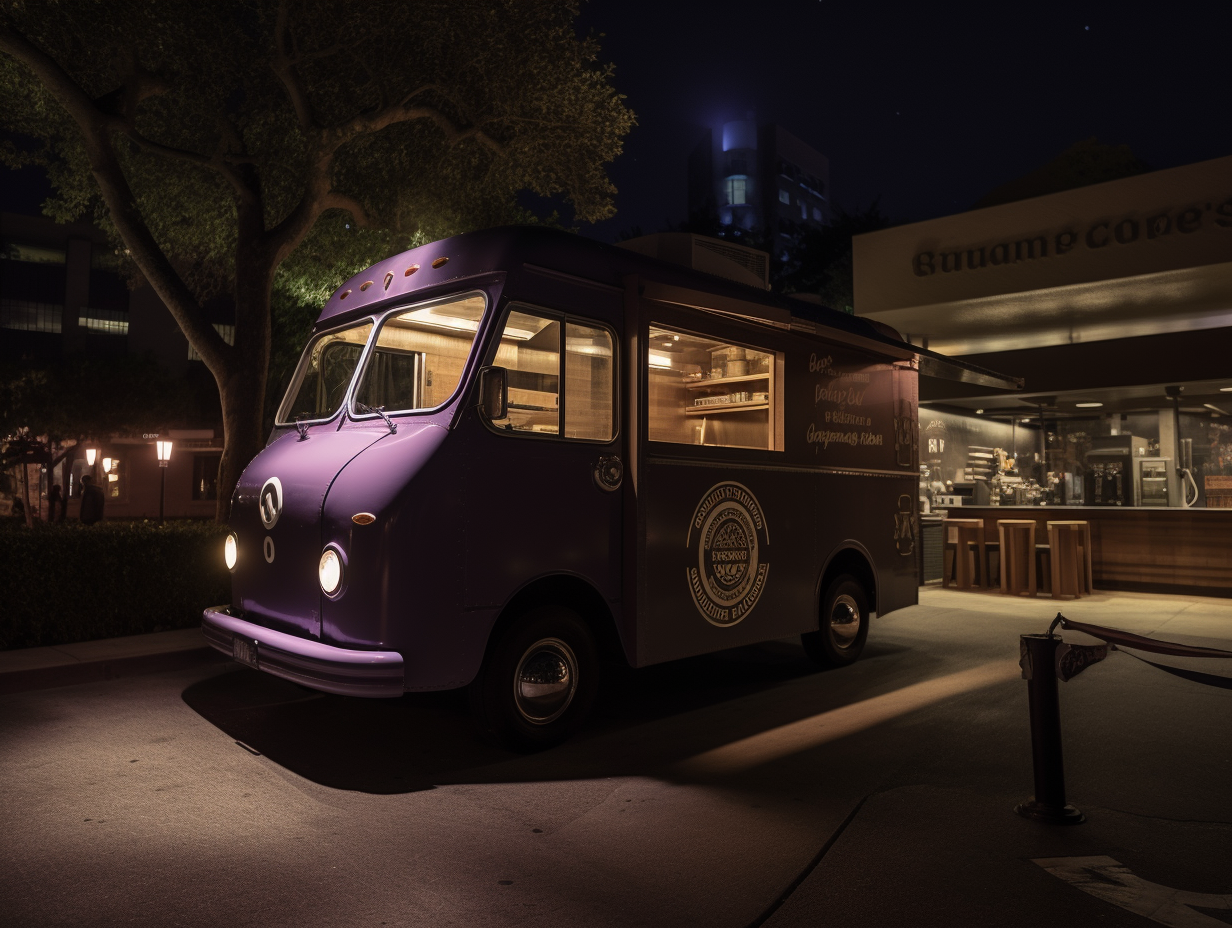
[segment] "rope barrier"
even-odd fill
[[[1083,813],[1066,802],[1057,682],[1071,679],[1087,667],[1106,658],[1110,650],[1120,650],[1160,670],[1197,683],[1232,689],[1232,678],[1161,664],[1130,653],[1129,649],[1184,658],[1213,658],[1232,659],[1232,651],[1188,645],[1151,638],[1115,629],[1071,621],[1058,612],[1045,635],[1020,635],[1020,663],[1023,677],[1027,682],[1032,744],[1032,759],[1035,793],[1014,808],[1019,815],[1048,824],[1071,825],[1086,821]],[[1106,643],[1098,646],[1068,644],[1054,633],[1058,626],[1092,636]]]
[[[1130,649],[1178,657],[1232,659],[1232,651],[1188,645],[1143,636],[1115,629],[1073,621],[1058,613],[1049,629],[1049,637],[1059,624],[1062,629],[1077,631],[1099,639],[1134,658],[1162,671],[1198,683],[1232,690],[1232,678],[1220,675],[1166,665],[1140,657],[1125,649]],[[1083,668],[1078,666],[1076,673],[1065,674],[1064,668],[1058,667],[1060,679],[1064,682]]]

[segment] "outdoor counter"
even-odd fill
[[[1232,509],[1048,506],[964,506],[947,511],[950,517],[983,519],[985,537],[988,542],[998,542],[997,519],[1033,519],[1037,522],[1036,538],[1046,544],[1048,520],[1081,520],[1089,522],[1092,540],[1093,576],[1095,588],[1232,597]]]

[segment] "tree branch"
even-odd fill
[[[453,146],[467,139],[474,139],[497,155],[503,155],[506,149],[505,145],[485,132],[481,126],[460,127],[446,114],[438,108],[424,105],[412,106],[398,103],[371,114],[361,115],[323,132],[323,141],[328,151],[335,152],[343,145],[360,136],[374,133],[389,126],[421,119],[430,119],[445,136],[448,143]]]
[[[350,213],[356,225],[360,227],[369,227],[372,219],[362,205],[352,197],[331,190],[326,196],[322,204],[322,209],[329,209],[333,208],[343,210]]]
[[[291,46],[293,41],[290,32],[288,5],[287,0],[280,0],[275,27],[274,58],[271,67],[282,84],[302,129],[308,131],[318,127],[309,102],[306,89],[297,71],[295,53]]]

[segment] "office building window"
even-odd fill
[[[747,202],[747,179],[742,176],[732,176],[727,179],[727,205],[745,205]]]
[[[213,327],[228,345],[234,345],[235,329],[234,325],[214,323]],[[188,347],[188,360],[202,360],[201,357],[190,343]]]
[[[784,204],[790,204],[790,194],[787,190],[779,189],[779,201]]]
[[[217,484],[221,455],[217,454],[199,454],[194,456],[193,469],[192,500],[217,500]]]
[[[57,249],[19,243],[5,242],[0,249],[0,259],[40,264],[57,264],[62,265],[66,263],[66,252],[62,249]]]
[[[63,307],[56,305],[4,298],[0,300],[0,328],[23,331],[61,333],[62,329]]]
[[[78,325],[93,333],[109,335],[118,335],[127,336],[129,327],[128,316],[127,312],[116,310],[94,309],[82,309],[79,315]]]
[[[823,215],[821,210],[816,207],[812,207],[812,216],[813,220],[819,222],[823,221]]]

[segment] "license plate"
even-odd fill
[[[258,668],[257,641],[244,638],[237,635],[233,639],[233,659],[240,663],[253,668]]]

